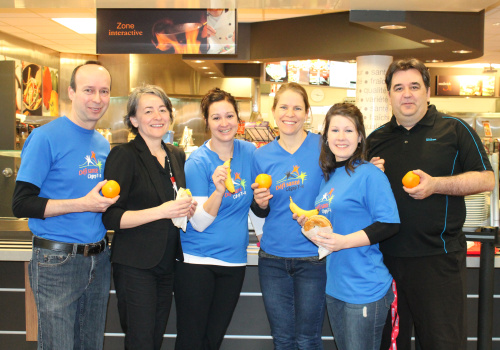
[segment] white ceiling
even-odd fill
[[[238,9],[238,22],[254,22],[313,15],[334,12],[347,11],[351,9],[374,10],[442,11],[479,11],[486,8],[484,57],[462,62],[439,64],[443,66],[451,66],[461,63],[496,64],[500,65],[500,1],[492,0],[455,0],[438,2],[434,0],[385,0],[381,1],[365,0],[204,0],[143,0],[139,2],[134,0],[0,0],[0,31],[63,53],[96,54],[95,35],[78,34],[50,19],[53,18],[82,18],[95,17],[95,7],[104,8],[208,8],[233,7]]]

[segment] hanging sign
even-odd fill
[[[97,27],[97,54],[134,53],[200,54],[236,54],[236,37],[237,33],[236,10],[228,9],[96,9]]]

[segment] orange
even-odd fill
[[[403,177],[402,181],[403,185],[408,188],[412,188],[417,186],[420,182],[420,176],[419,176],[412,172],[414,171],[410,171]]]
[[[119,184],[115,181],[114,180],[110,180],[102,187],[101,191],[104,197],[111,198],[113,198],[117,196],[120,192],[120,188]]]
[[[272,183],[272,178],[270,175],[266,174],[260,174],[256,177],[255,182],[259,184],[258,188],[264,188],[268,189],[271,187]]]

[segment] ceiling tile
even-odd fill
[[[3,32],[11,34],[18,33],[25,33],[26,31],[22,29],[19,28],[6,25],[0,24],[0,31]]]
[[[36,18],[29,18],[25,17],[25,18],[21,20],[18,18],[0,18],[0,20],[4,23],[11,25],[16,26],[21,23],[21,24],[33,26],[49,26],[54,24],[55,22],[49,19],[45,18],[38,17]]]
[[[56,24],[48,26],[31,26],[27,25],[23,23],[17,26],[17,27],[26,31],[34,33],[47,34],[52,34],[65,33],[74,34],[75,32],[61,25]]]

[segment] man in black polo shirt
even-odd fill
[[[370,157],[380,157],[385,160],[385,172],[389,179],[397,202],[401,221],[399,233],[379,244],[385,262],[396,282],[398,293],[399,335],[397,339],[397,350],[410,349],[413,325],[422,349],[457,350],[466,348],[466,243],[462,229],[466,214],[464,196],[492,190],[494,186],[494,175],[481,141],[473,129],[461,119],[439,113],[434,105],[427,105],[430,98],[430,75],[424,64],[416,59],[394,61],[387,70],[386,84],[394,115],[390,121],[376,130],[368,137]],[[420,184],[412,189],[402,186],[402,177],[411,170],[420,177]],[[389,349],[391,328],[388,320],[381,349]]]

